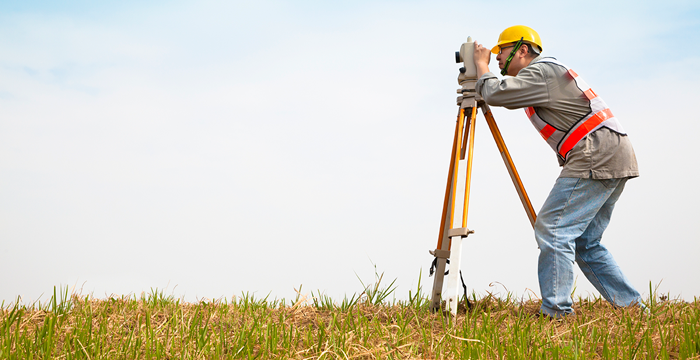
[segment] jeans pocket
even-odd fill
[[[621,179],[617,179],[613,178],[614,179],[602,179],[598,180],[603,186],[609,189],[614,188],[617,186],[620,180]]]

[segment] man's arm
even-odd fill
[[[509,76],[499,81],[493,73],[487,73],[478,80],[475,88],[476,92],[482,96],[488,105],[501,106],[511,109],[530,107],[541,107],[549,105],[549,94],[546,80],[541,68],[538,66],[529,66],[523,69],[514,77]]]

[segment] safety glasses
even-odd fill
[[[511,44],[513,45],[509,45],[504,47],[499,47],[499,50],[498,55],[501,55],[504,49],[507,49],[515,46],[515,44]]]

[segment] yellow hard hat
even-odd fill
[[[531,28],[523,25],[516,25],[510,27],[506,29],[500,34],[497,45],[492,48],[491,52],[494,54],[498,54],[500,45],[516,42],[522,39],[525,42],[538,45],[542,50],[542,44],[539,36],[537,32]]]

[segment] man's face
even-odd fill
[[[512,50],[515,45],[515,43],[511,43],[509,44],[504,44],[500,46],[500,50],[496,58],[498,62],[498,65],[500,69],[504,69],[505,63]]]

